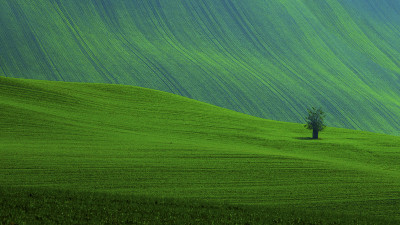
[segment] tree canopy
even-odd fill
[[[306,122],[305,127],[310,130],[313,130],[313,137],[314,139],[318,139],[318,132],[324,130],[324,129],[326,126],[324,123],[325,113],[321,110],[323,109],[319,108],[312,107],[311,109],[307,109],[308,111],[308,116],[304,119],[306,119]]]

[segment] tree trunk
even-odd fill
[[[318,130],[314,129],[313,130],[313,139],[318,139]]]

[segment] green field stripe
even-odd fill
[[[291,70],[290,66],[286,64],[284,59],[283,61],[281,58],[274,54],[274,52],[269,50],[269,47],[263,46],[265,45],[261,43],[263,42],[256,37],[258,36],[256,33],[252,28],[252,25],[246,20],[246,16],[241,14],[236,6],[230,1],[225,1],[227,7],[231,9],[231,12],[234,18],[238,17],[239,19],[240,20],[236,20],[239,25],[243,31],[248,35],[245,36],[248,36],[253,44],[263,53],[261,54],[269,54],[268,60],[269,59],[273,59],[277,64],[290,71]],[[282,92],[282,87],[278,88],[277,88],[280,98],[290,106],[292,107],[292,110],[297,111],[296,107],[293,107],[295,103],[290,101],[288,97],[285,96],[285,92],[283,90]],[[272,82],[274,87],[278,86],[276,84],[281,82],[273,81],[269,81]]]
[[[137,46],[128,39],[128,38],[119,27],[114,24],[117,22],[113,22],[113,26],[108,27],[111,30],[116,32],[112,32],[118,40],[125,46],[127,50],[135,56],[149,68],[153,73],[159,77],[159,78],[171,92],[177,92],[179,93],[180,91],[184,92],[186,96],[190,97],[190,94],[184,91],[184,89],[178,89],[172,86],[176,85],[170,81],[163,76],[159,75],[167,73],[164,71],[159,67],[151,60],[143,54],[141,54],[141,52]]]
[[[171,28],[165,15],[162,10],[156,10],[158,9],[162,9],[161,5],[159,1],[156,1],[154,6],[150,1],[148,5],[150,9],[156,20],[154,21],[153,22],[155,26],[161,28],[159,29],[160,33],[170,45],[170,46],[178,52],[178,54],[186,58],[191,62],[192,62],[196,65],[204,65],[204,63],[199,61],[196,57],[192,57],[190,53],[182,46],[180,45],[180,41],[175,39],[176,38]],[[180,85],[177,81],[177,80],[172,77],[174,76],[168,75],[168,79],[173,79],[175,84]],[[209,66],[202,66],[202,70],[204,70],[203,68],[207,68]],[[178,87],[177,90],[179,90]],[[165,34],[167,35],[162,35]]]
[[[174,93],[178,93],[184,96],[191,97],[191,94],[187,91],[183,87],[178,81],[175,77],[170,74],[167,69],[165,69],[163,65],[155,60],[152,61],[148,59],[147,58],[143,53],[142,57],[146,58],[147,61],[155,67],[159,74],[163,76],[163,79],[165,79],[169,86],[173,87],[173,89],[171,89]],[[153,7],[150,7],[153,14],[158,22],[157,23],[152,20],[154,26],[157,27],[161,26],[162,27],[163,25],[158,17],[158,13]],[[170,37],[168,42],[172,48],[173,47],[176,50],[182,55],[186,55],[181,51],[181,49],[174,45],[173,43],[172,37]],[[167,32],[163,27],[161,33],[163,33],[167,34]],[[147,3],[150,5],[151,6],[151,3]]]
[[[277,93],[276,89],[265,79],[264,79],[257,75],[258,74],[263,72],[261,71],[256,71],[255,68],[248,65],[245,65],[246,60],[244,57],[240,57],[240,53],[238,57],[232,54],[231,53],[235,51],[234,49],[230,48],[231,49],[227,50],[226,51],[227,56],[230,56],[230,60],[231,58],[234,64],[242,65],[240,66],[243,68],[249,73],[253,76],[257,77],[258,80],[262,83],[268,87],[268,89],[272,89],[275,93]],[[217,26],[211,22],[210,21],[210,20],[207,16],[208,20],[208,23],[213,25],[211,26],[214,27],[220,27],[222,31],[222,26],[218,24]],[[217,36],[219,37],[215,39],[217,40],[223,40],[225,39],[221,36]],[[228,46],[230,45],[226,42],[223,42],[222,46]],[[215,17],[214,20],[215,22]]]
[[[189,14],[192,20],[201,27],[202,31],[207,33],[207,39],[209,40],[219,49],[223,48],[223,45],[220,44],[213,40],[216,38],[211,37],[211,31],[207,26],[202,20],[200,13],[197,12],[197,10],[193,4],[189,1],[185,1],[181,3],[183,4],[183,6]],[[199,66],[199,67],[204,74],[212,74],[210,77],[211,78],[209,83],[211,83],[219,87],[223,90],[226,90],[227,92],[233,88],[227,86],[230,84],[228,83],[223,79],[221,75],[215,74],[213,74],[213,72],[209,70],[206,64],[205,66],[202,62]],[[207,56],[209,56],[209,60],[213,60],[212,64],[216,66],[218,66],[218,64],[223,63],[222,60],[215,60],[210,56],[207,53]],[[225,99],[231,104],[235,104],[233,100],[237,98],[233,96],[229,96],[231,97]],[[226,54],[226,51],[223,53]]]
[[[0,65],[1,71],[3,74],[3,76],[8,77],[7,74],[6,70],[7,70],[5,62],[3,60],[2,56],[0,56]]]
[[[389,12],[384,13],[380,11],[376,11],[377,15],[373,15],[373,18],[378,18],[376,20],[369,18],[366,20],[360,21],[360,19],[354,16],[355,12],[354,7],[346,7],[349,14],[351,14],[355,21],[362,31],[374,44],[382,53],[394,63],[395,63],[397,68],[399,68],[399,61],[398,57],[393,57],[393,55],[396,55],[395,51],[399,51],[398,45],[399,41],[390,37],[395,33],[400,32],[400,28],[398,25],[399,20],[390,15],[396,14],[396,11],[393,10],[393,6],[389,5],[387,1],[382,1],[379,5],[379,7],[385,7]],[[369,1],[369,7],[372,9],[378,7],[376,3]]]
[[[24,34],[29,43],[31,44],[30,47],[39,62],[41,61],[45,64],[40,66],[46,75],[48,70],[50,74],[46,79],[52,79],[54,78],[63,80],[63,78],[50,57],[48,55],[40,40],[30,24],[29,20],[21,8],[17,3],[12,0],[7,0],[8,4],[21,25],[23,30],[24,30]]]
[[[91,63],[98,73],[102,75],[107,81],[109,83],[118,83],[116,78],[102,65],[92,51],[83,38],[80,34],[77,27],[74,23],[72,19],[64,8],[62,4],[58,0],[54,0],[53,3],[54,8],[56,9],[60,16],[63,20],[66,26],[69,30],[71,34],[74,38],[76,43],[79,47],[81,51]]]
[[[340,15],[340,16],[335,15],[336,19],[335,25],[338,26],[338,29],[342,29],[346,32],[340,32],[341,36],[353,46],[357,47],[358,50],[367,54],[370,56],[371,60],[378,62],[383,65],[384,65],[388,68],[396,68],[395,64],[390,60],[380,51],[376,47],[373,42],[368,39],[362,31],[352,19],[345,9],[338,3],[334,1],[326,1],[326,7],[329,7],[329,11],[334,12]]]
[[[211,9],[206,6],[206,2],[203,1],[204,6],[200,6],[201,13],[197,12],[195,18],[199,21],[204,21],[200,15],[204,15],[206,22],[201,23],[212,37],[209,38],[212,40],[216,40],[212,42],[220,49],[223,50],[224,55],[228,57],[230,61],[224,61],[230,67],[234,67],[235,65],[239,65],[249,73],[253,75],[260,72],[255,72],[253,68],[245,64],[245,58],[240,58],[233,54],[234,50],[233,48],[227,49],[229,45],[225,40],[221,32],[216,32],[211,28],[211,27],[217,30],[221,30],[222,32],[223,27],[217,22],[215,16],[212,20],[209,16],[213,15],[209,10]],[[189,10],[193,9],[193,12],[197,10],[192,6],[194,8],[189,8]],[[217,64],[221,62],[216,61]],[[218,36],[215,35],[219,33]],[[215,43],[218,42],[218,44]]]
[[[175,36],[171,31],[171,29],[168,24],[164,24],[163,21],[167,21],[164,14],[163,14],[161,10],[160,14],[155,8],[156,7],[152,7],[151,9],[157,20],[157,24],[159,24],[162,30],[161,33],[163,33],[167,34],[169,41],[168,41],[174,49],[178,51],[181,55],[185,57],[189,60],[200,66],[203,71],[209,74],[212,74],[212,71],[204,71],[204,68],[208,68],[209,67],[207,62],[201,62],[200,59],[201,59],[198,54],[192,57],[190,53],[182,46],[180,45],[178,40],[175,40],[174,36]],[[238,101],[242,101],[243,99],[242,100],[238,99]],[[219,81],[222,78],[218,78]],[[233,95],[237,95],[234,92]],[[225,84],[226,86],[226,81]]]
[[[114,3],[109,1],[103,0],[98,0],[100,1],[95,1],[93,4],[99,12],[99,16],[101,16],[103,20],[104,19],[106,24],[110,24],[113,27],[120,29],[120,28],[117,15],[116,16],[117,10],[116,12],[116,7],[114,7]]]
[[[230,13],[232,17],[235,20],[239,27],[243,32],[245,36],[249,39],[251,43],[259,49],[260,46],[258,45],[256,40],[253,39],[254,35],[247,30],[246,25],[243,25],[243,22],[239,16],[239,19],[236,18],[238,12],[237,11],[235,7],[231,5],[230,1],[224,1],[223,3]],[[281,92],[277,92],[275,93],[279,93],[280,98],[282,98],[285,100],[281,102],[283,102],[288,101],[283,97]],[[269,51],[263,51],[263,53],[267,54],[271,54],[270,53]],[[264,50],[266,50],[265,48]],[[274,58],[273,56],[272,58]],[[270,87],[272,87],[271,85]]]
[[[224,64],[228,62],[221,60],[213,59],[213,57],[203,50],[202,55],[196,54],[191,54],[189,49],[188,51],[186,48],[184,54],[189,56],[191,61],[195,62],[199,67],[205,74],[210,74],[210,82],[209,82],[227,92],[231,93],[230,97],[224,99],[231,104],[236,104],[235,101],[242,101],[238,94],[235,92],[231,92],[231,90],[235,89],[233,85],[238,85],[236,84],[231,85],[232,80],[227,81],[223,76],[217,74],[213,74],[211,67],[220,67],[222,63]],[[194,5],[189,2],[184,2],[184,6],[191,15],[194,20],[200,19],[199,13],[195,14],[191,11],[197,9],[193,9]],[[234,72],[228,68],[235,65],[231,64],[227,68],[227,73],[231,74]],[[208,41],[214,39],[207,35]],[[204,32],[205,28],[202,28]],[[196,60],[193,58],[197,58]]]

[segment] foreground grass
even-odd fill
[[[158,206],[165,216],[172,204],[176,204],[176,212],[183,210],[176,219],[187,212],[197,218],[196,204],[208,203],[207,207],[218,206],[215,215],[212,209],[205,218],[217,221],[220,216],[224,221],[230,212],[229,207],[234,206],[256,215],[253,220],[237,211],[237,219],[246,218],[254,222],[260,216],[266,220],[282,218],[297,219],[298,215],[305,214],[301,219],[309,222],[326,221],[334,222],[343,218],[349,221],[370,218],[374,221],[399,221],[398,209],[400,205],[400,158],[399,154],[400,138],[391,136],[333,128],[329,128],[321,134],[321,140],[309,140],[310,133],[300,124],[285,123],[260,119],[166,93],[140,88],[118,85],[86,84],[9,79],[0,77],[0,173],[2,212],[9,212],[1,217],[4,222],[29,221],[34,215],[46,212],[45,206],[63,212],[67,223],[75,215],[81,215],[78,205],[89,208],[94,207],[94,216],[89,220],[107,222],[105,218],[112,218],[113,207],[118,205],[130,211],[128,205],[135,202],[108,204],[106,210],[112,214],[102,213],[96,202],[109,202],[139,198],[141,202],[166,201],[167,207]],[[278,211],[279,217],[263,217],[257,212],[271,212]],[[70,194],[73,201],[72,205],[61,204]],[[193,219],[183,215],[182,220],[189,224]],[[42,197],[32,199],[29,192]],[[32,214],[23,211],[24,207],[29,207]],[[63,218],[49,215],[54,221]],[[193,202],[193,212],[185,211],[190,209]],[[117,218],[125,219],[121,213]],[[69,217],[65,216],[66,212],[71,212]],[[296,216],[290,217],[292,210]]]
[[[0,224],[23,224],[27,222],[31,224],[156,224],[388,224],[396,222],[381,218],[377,219],[366,214],[355,215],[342,214],[321,210],[317,211],[299,207],[273,207],[223,204],[218,202],[207,202],[199,200],[192,200],[143,197],[91,192],[78,192],[47,189],[17,188],[0,188],[0,207],[1,211],[0,218]]]

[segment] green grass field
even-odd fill
[[[154,0],[67,0],[0,0],[0,76],[49,80],[127,84],[170,92],[208,103],[259,117],[288,122],[302,122],[304,110],[311,105],[322,106],[328,113],[327,122],[331,126],[399,135],[400,125],[399,79],[400,69],[400,2],[396,0],[261,0],[170,0],[166,1]]]
[[[257,118],[168,93],[131,86],[40,81],[0,77],[0,223],[8,224],[19,223],[144,223],[251,223],[316,224],[399,223],[400,191],[400,137],[328,127],[320,136],[321,140],[310,140],[311,133],[300,124],[279,122]]]

